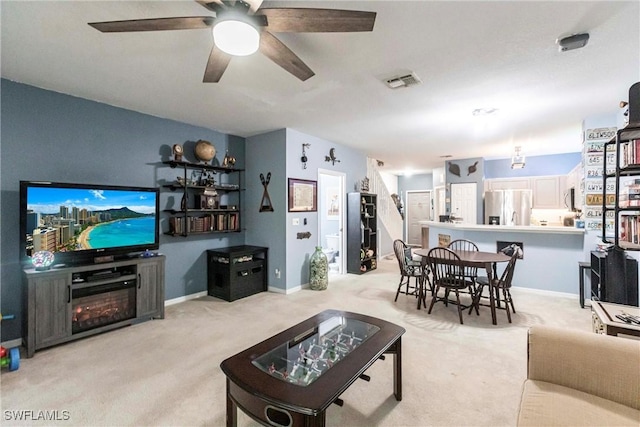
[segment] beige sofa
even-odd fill
[[[524,383],[518,419],[518,426],[640,426],[640,341],[629,338],[608,336],[585,332],[571,331],[540,326],[530,328],[528,335],[528,378]]]

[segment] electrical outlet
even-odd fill
[[[296,226],[300,224],[300,222],[299,218],[293,218],[292,221],[292,225]]]
[[[279,279],[280,277],[281,279],[281,273],[279,268],[276,268],[275,271],[275,277]]]

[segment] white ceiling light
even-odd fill
[[[260,41],[260,34],[257,28],[247,19],[243,19],[237,16],[233,16],[226,18],[218,19],[213,28],[213,36],[215,45],[224,52],[236,56],[246,56],[255,53],[258,49]]]
[[[525,164],[525,158],[521,153],[521,147],[516,145],[515,149],[515,153],[513,157],[512,156],[512,161],[511,168],[514,169],[520,169],[524,168]]]

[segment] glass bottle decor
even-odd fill
[[[323,252],[321,246],[317,246],[314,253],[311,256],[309,261],[310,269],[310,274],[309,281],[311,290],[325,290],[328,285],[328,260],[326,256]]]

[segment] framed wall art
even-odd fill
[[[340,202],[339,198],[340,196],[338,187],[331,187],[326,190],[326,214],[328,220],[339,220],[340,214]]]
[[[288,212],[317,212],[317,181],[289,178],[288,181]]]

